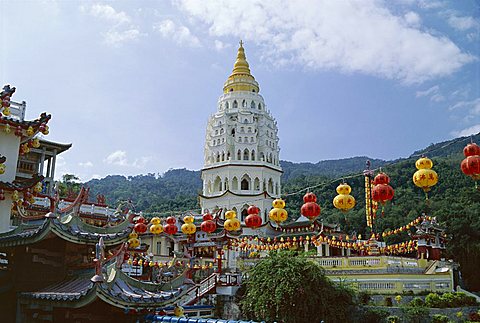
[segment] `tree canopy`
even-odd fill
[[[246,290],[241,300],[242,312],[251,319],[289,323],[302,322],[319,322],[323,320],[327,322],[348,322],[355,305],[354,298],[354,292],[346,286],[335,284],[325,277],[323,269],[316,263],[293,251],[272,252],[248,272],[248,279],[246,283]]]

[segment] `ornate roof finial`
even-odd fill
[[[236,59],[233,70],[231,74],[227,80],[224,86],[224,93],[235,91],[257,92],[258,94],[259,88],[258,84],[255,80],[250,71],[249,65],[246,59],[245,51],[243,45],[244,44],[243,40],[240,40]]]

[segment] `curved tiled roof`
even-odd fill
[[[117,226],[105,228],[96,227],[87,225],[77,216],[68,216],[65,220],[60,220],[57,218],[46,218],[39,224],[34,225],[22,224],[13,230],[0,234],[0,246],[13,246],[30,244],[38,241],[44,238],[47,234],[51,233],[56,235],[65,240],[75,243],[92,244],[96,244],[100,238],[103,238],[105,245],[108,246],[119,244],[125,241],[132,229],[133,224],[129,223],[127,220]]]
[[[85,278],[77,278],[66,280],[44,288],[38,291],[32,292],[26,292],[22,293],[22,297],[23,296],[31,298],[48,300],[69,301],[73,301],[77,300],[86,295],[94,288],[94,284],[89,278],[83,277]]]

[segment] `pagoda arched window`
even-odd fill
[[[254,161],[255,161],[255,150],[252,150],[251,155],[251,160]]]
[[[225,161],[225,152],[222,152],[222,154],[221,161]]]
[[[250,127],[248,127],[248,132],[251,133],[252,132],[252,128]]]
[[[220,162],[220,154],[221,153],[217,152],[216,162]]]
[[[225,102],[225,108],[228,109],[229,109],[229,103],[227,102]]]
[[[239,137],[238,140],[239,143],[242,143],[242,137]]]
[[[244,122],[245,124],[248,123],[248,119],[244,119]]]
[[[249,150],[247,149],[245,149],[243,155],[243,160],[249,160]]]
[[[260,189],[260,181],[258,177],[256,177],[254,181],[254,190],[259,191]]]
[[[248,212],[247,210],[249,206],[246,203],[242,208],[241,217],[241,221],[244,222],[246,217],[248,216]]]
[[[242,177],[241,186],[241,190],[249,190],[250,188],[250,177],[249,179],[248,175],[244,175],[243,179]]]
[[[251,101],[251,108],[254,109],[255,108],[255,104],[254,101]]]
[[[228,180],[226,177],[224,180],[224,184],[223,182],[224,186],[224,190],[228,190]]]
[[[261,161],[265,161],[265,157],[263,152],[261,152],[260,157]]]
[[[233,105],[234,110],[235,109],[238,108],[238,104],[236,100],[234,100]]]
[[[262,110],[262,106],[260,102],[258,105],[258,109],[261,110]]]
[[[227,161],[230,160],[231,155],[230,152],[227,152]]]
[[[233,177],[232,182],[232,189],[234,190],[238,190],[238,181],[237,177]]]
[[[238,150],[237,153],[237,160],[241,160],[242,159],[241,156],[242,158],[241,154],[242,156],[241,150]]]
[[[268,192],[273,193],[273,182],[271,178],[270,178],[268,182]]]
[[[235,138],[235,129],[233,128],[231,132],[232,137]]]
[[[245,100],[243,100],[242,103],[242,107],[246,107],[247,105]]]
[[[213,183],[215,191],[221,191],[222,189],[222,182],[220,177],[218,175],[215,179],[214,184]]]

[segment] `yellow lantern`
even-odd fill
[[[181,226],[181,230],[183,233],[188,235],[193,234],[196,232],[196,226],[192,223],[185,223]]]
[[[436,185],[438,181],[438,176],[435,171],[431,169],[433,167],[433,163],[429,158],[423,157],[416,161],[416,167],[418,170],[414,173],[413,177],[413,181],[416,186],[422,188],[426,195],[427,200],[428,196],[427,194],[430,190],[432,186]]]
[[[132,248],[136,248],[140,246],[140,240],[137,238],[130,238],[128,241],[129,247]]]
[[[160,224],[152,224],[149,229],[152,234],[159,234],[163,232],[163,226]]]
[[[236,218],[230,218],[232,219],[227,219],[224,224],[224,226],[225,230],[230,231],[236,231],[240,229],[241,225],[240,221]]]
[[[4,128],[5,133],[9,134],[11,131],[11,126],[8,124],[6,124]]]
[[[5,107],[2,113],[6,116],[9,116],[11,113],[11,111],[9,107]]]
[[[3,164],[0,164],[0,175],[5,173],[6,168],[5,164],[1,163]]]
[[[150,221],[151,224],[153,225],[157,225],[161,223],[161,222],[160,218],[156,217],[153,217]]]
[[[133,232],[129,234],[129,238],[131,239],[134,238],[138,238],[138,234],[135,232]]]
[[[19,201],[19,192],[16,190],[15,189],[12,195],[12,200],[15,202]]]
[[[346,212],[353,208],[355,204],[355,198],[349,194],[351,192],[351,188],[348,184],[344,183],[341,183],[337,188],[336,190],[338,194],[333,200],[333,203],[334,207],[342,211],[342,212]]]
[[[37,137],[33,139],[32,143],[32,147],[35,148],[39,148],[40,146],[40,142],[39,137],[38,139]]]
[[[190,216],[185,216],[184,219],[183,219],[185,223],[193,223],[194,221],[194,217],[189,215]]]
[[[39,193],[42,191],[43,187],[42,183],[41,182],[37,182],[39,183],[35,184],[34,189],[33,187],[34,192]]]
[[[281,199],[277,199],[272,202],[273,209],[269,211],[269,218],[276,223],[279,224],[287,220],[288,216],[288,212],[284,209],[285,205],[285,201]]]
[[[272,202],[273,209],[274,208],[278,208],[283,209],[285,206],[285,201],[281,199],[277,199]]]
[[[225,218],[228,219],[232,219],[236,217],[236,212],[232,210],[230,210],[225,213]]]
[[[182,306],[178,305],[174,308],[174,315],[177,317],[184,317],[184,308]]]
[[[32,136],[34,134],[34,130],[32,126],[29,126],[26,132],[27,136]]]

